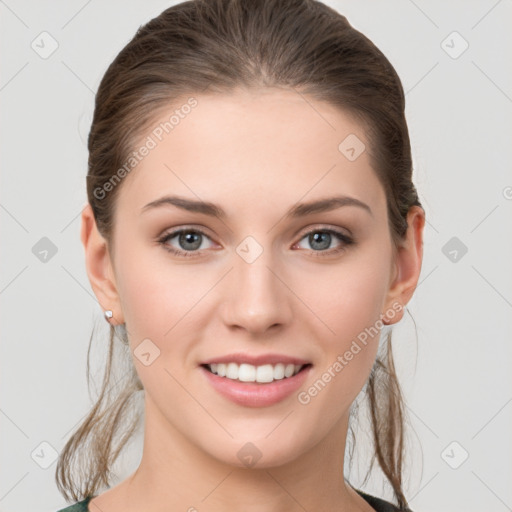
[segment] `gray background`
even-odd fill
[[[412,427],[409,437],[410,456],[406,472],[406,494],[414,511],[487,512],[512,510],[512,388],[510,368],[512,364],[512,199],[511,144],[512,140],[511,1],[326,1],[377,44],[397,69],[407,93],[407,109],[415,166],[415,179],[427,216],[423,267],[419,286],[402,322],[393,329],[398,365]],[[55,511],[66,504],[54,484],[55,456],[91,405],[85,378],[86,353],[92,326],[103,321],[85,272],[83,250],[79,238],[81,208],[85,205],[86,139],[92,113],[94,93],[107,66],[139,26],[172,4],[168,1],[0,0],[1,40],[1,176],[0,219],[2,228],[0,294],[2,321],[0,423],[1,428],[0,511]],[[120,478],[134,469],[141,445],[138,438],[118,471]],[[377,473],[364,489],[389,499],[390,490]],[[58,251],[41,261],[48,244],[47,237]],[[350,481],[357,486],[359,473],[354,470]],[[59,45],[52,55],[44,55],[53,44]],[[103,356],[97,348],[96,361]]]

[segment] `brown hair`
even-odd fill
[[[228,93],[236,88],[285,87],[331,104],[354,116],[366,130],[370,144],[367,148],[373,168],[386,192],[390,231],[395,249],[407,232],[407,214],[412,205],[421,206],[412,178],[412,162],[408,130],[404,112],[405,101],[402,83],[390,62],[370,40],[352,27],[344,16],[320,2],[311,0],[193,0],[172,6],[140,28],[107,69],[96,95],[95,110],[88,141],[89,157],[87,183],[88,198],[99,230],[110,245],[116,200],[121,185],[110,187],[105,195],[105,185],[124,164],[138,139],[158,112],[184,97],[204,92],[207,87],[209,93]],[[109,350],[101,392],[92,410],[62,450],[56,470],[57,486],[66,498],[77,500],[93,495],[102,484],[109,485],[110,468],[135,429],[138,415],[129,416],[131,398],[142,386],[133,367],[127,374],[127,382],[116,392],[112,390],[111,373],[116,335],[111,325]],[[366,385],[377,461],[392,487],[399,506],[404,509],[408,505],[402,489],[402,470],[404,421],[404,406],[393,362],[390,337],[387,338],[385,358],[378,356]],[[73,462],[80,470],[75,477],[72,470]],[[130,358],[129,350],[125,350],[125,358]]]

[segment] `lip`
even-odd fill
[[[268,383],[243,382],[216,375],[211,372],[203,366],[198,367],[209,383],[218,393],[236,404],[247,407],[265,407],[273,405],[287,398],[301,387],[308,375],[313,365],[309,364],[292,377],[285,378]],[[223,362],[222,358],[214,361]],[[229,359],[230,362],[236,362],[235,360]],[[241,362],[247,362],[246,358]]]
[[[281,363],[285,364],[304,365],[311,364],[311,362],[303,359],[282,354],[268,353],[269,354],[252,355],[238,352],[209,359],[200,363],[202,365],[224,363],[226,364],[232,362],[239,364],[250,364],[254,366],[258,366],[268,364],[276,365],[276,364]]]

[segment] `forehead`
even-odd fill
[[[370,164],[369,153],[363,149],[370,146],[366,134],[360,124],[340,109],[292,90],[266,88],[260,90],[242,91],[226,94],[196,95],[193,103],[187,97],[175,102],[166,110],[160,110],[133,150],[138,151],[144,145],[150,148],[124,180],[119,202],[141,207],[159,196],[170,193],[224,203],[229,214],[229,204],[242,206],[249,201],[254,208],[255,201],[265,206],[292,205],[301,199],[312,200],[335,192],[353,196],[365,202],[373,204],[377,210],[385,204],[384,192]]]

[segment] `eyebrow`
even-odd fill
[[[345,206],[355,206],[363,209],[373,216],[373,212],[367,204],[351,196],[335,196],[305,203],[299,203],[294,206],[287,212],[286,217],[297,218],[312,214],[330,211]],[[141,209],[142,213],[159,207],[171,205],[183,209],[187,211],[225,219],[227,215],[225,211],[220,207],[210,202],[199,201],[177,196],[164,196],[147,204]]]

